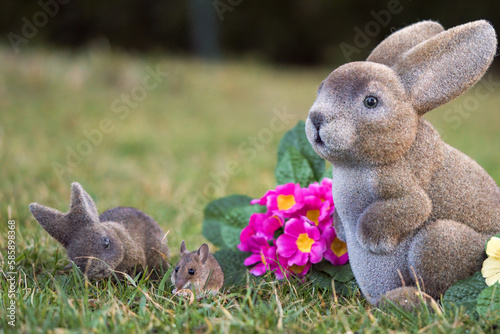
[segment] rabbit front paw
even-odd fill
[[[373,253],[380,254],[384,254],[391,253],[395,250],[398,245],[398,239],[386,231],[385,229],[381,228],[381,224],[374,221],[369,222],[365,220],[358,223],[358,229],[357,234],[358,240],[362,247],[366,248]]]

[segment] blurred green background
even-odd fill
[[[0,107],[0,163],[2,174],[0,182],[0,226],[5,226],[8,217],[18,221],[18,248],[52,253],[59,247],[35,222],[28,209],[29,203],[35,201],[64,211],[68,209],[71,182],[78,181],[94,198],[101,212],[115,206],[134,206],[153,216],[165,230],[170,230],[169,239],[174,251],[184,238],[191,249],[205,240],[201,235],[202,208],[212,199],[235,193],[258,197],[273,186],[277,145],[282,135],[300,120],[305,120],[315,97],[318,84],[336,67],[350,60],[363,60],[375,45],[394,30],[423,19],[439,20],[446,28],[483,17],[500,26],[500,2],[380,1],[245,1],[241,0],[131,1],[42,0],[3,2],[0,12]],[[448,142],[477,160],[496,180],[500,179],[498,151],[499,131],[500,80],[492,69],[474,90],[427,116]],[[38,264],[43,257],[23,258],[24,265]],[[0,249],[5,249],[6,241],[0,237]]]
[[[135,52],[165,52],[183,55],[193,54],[222,59],[233,57],[249,56],[270,62],[300,65],[326,64],[335,66],[348,60],[361,60],[366,58],[372,48],[392,31],[420,20],[436,20],[448,27],[479,19],[490,20],[495,26],[500,24],[500,2],[488,0],[469,1],[365,0],[354,1],[310,0],[179,0],[175,1],[155,0],[111,0],[105,1],[61,0],[18,1],[8,0],[2,2],[0,13],[0,31],[7,41],[22,48],[35,44],[74,48],[80,48],[95,44],[105,45],[115,50],[125,50]],[[18,39],[14,35],[27,37],[28,43]]]

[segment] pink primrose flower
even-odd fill
[[[321,183],[315,182],[311,184],[306,188],[304,188],[304,196],[315,196],[319,198],[324,202],[330,203],[333,211],[334,205],[332,194],[332,179],[324,178]]]
[[[295,265],[300,266],[306,265],[309,261],[312,263],[317,263],[321,261],[324,252],[326,248],[324,241],[321,238],[320,232],[318,228],[303,220],[292,218],[285,225],[284,234],[279,237],[276,242],[278,253],[285,258],[287,258],[287,265],[291,266]]]
[[[326,249],[323,255],[325,259],[332,263],[334,265],[342,265],[348,262],[348,258],[347,247],[346,243],[340,240],[337,236],[335,230],[332,225],[332,227],[326,229],[323,233],[322,238],[326,245]]]
[[[332,225],[333,221],[332,218],[332,214],[334,210],[333,205],[327,201],[322,201],[319,197],[315,196],[305,196],[304,199],[305,206],[299,211],[299,215],[305,220],[309,221],[313,225],[317,226],[321,232]]]
[[[265,239],[263,241],[272,240],[275,232],[278,229],[283,225],[283,219],[278,216],[269,216],[266,214],[256,213],[251,215],[248,226],[243,229],[240,235],[240,243],[237,247],[242,251],[247,252],[259,253],[258,245],[262,242],[258,239]]]
[[[258,204],[267,206],[269,216],[278,215],[287,218],[298,210],[299,210],[304,206],[303,199],[303,191],[299,184],[289,183],[288,184],[277,186],[275,190],[268,191],[261,199],[256,199],[251,201],[251,204]]]
[[[260,245],[259,252],[248,257],[244,262],[245,267],[255,265],[249,272],[256,276],[262,276],[265,272],[276,269],[278,266],[276,256],[276,246],[271,246],[266,242]]]

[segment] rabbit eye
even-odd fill
[[[375,108],[377,106],[378,102],[377,98],[373,96],[367,96],[369,97],[365,97],[364,102],[365,107],[369,108],[370,109]]]
[[[191,268],[191,270],[190,268],[188,272],[190,275],[194,275],[195,274],[195,270]]]
[[[103,241],[103,245],[105,249],[108,249],[110,246],[110,242],[109,238],[105,237]]]
[[[178,272],[180,268],[178,267],[180,266],[176,266],[175,268],[175,272]]]

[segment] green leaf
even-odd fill
[[[305,187],[316,180],[314,173],[308,161],[295,147],[289,147],[278,162],[275,172],[277,184],[294,183],[299,183],[303,187]]]
[[[476,308],[477,298],[481,291],[487,287],[485,281],[480,272],[476,272],[475,274],[468,278],[461,280],[457,282],[447,290],[443,298],[444,304],[453,304],[457,306],[463,306],[466,312],[473,312]]]
[[[332,281],[334,281],[335,291],[339,294],[345,297],[350,297],[354,295],[359,289],[359,287],[354,279],[344,283],[336,281],[328,274],[322,271],[318,271],[314,269],[307,275],[312,284],[322,289],[332,290]]]
[[[250,204],[251,198],[247,196],[239,195],[233,195],[215,200],[211,202],[205,207],[203,225],[203,234],[211,243],[220,248],[225,248],[236,249],[242,229],[248,225],[250,216],[255,213],[259,212],[263,213],[267,209],[263,206]]]
[[[240,236],[242,229],[242,228],[235,227],[231,226],[227,226],[222,224],[220,226],[220,231],[225,248],[234,249],[236,249],[236,247],[240,242]]]
[[[251,254],[243,252],[227,249],[222,249],[212,254],[216,259],[221,267],[224,273],[224,285],[230,285],[241,284],[246,281],[247,269],[244,264],[244,260]]]
[[[476,310],[480,316],[486,317],[492,313],[496,312],[500,313],[500,283],[495,283],[495,284],[486,288],[481,292],[477,298],[477,303]]]
[[[332,278],[326,273],[319,271],[311,270],[307,277],[317,286],[323,289],[331,289],[332,287]]]
[[[333,279],[339,282],[345,283],[349,281],[354,280],[354,275],[351,268],[349,263],[339,266],[335,266],[330,263],[331,262],[325,261],[320,262],[320,263],[313,265],[314,270],[323,272],[329,275]]]
[[[313,172],[314,178],[315,181],[319,181],[325,170],[325,160],[316,154],[308,140],[305,131],[305,122],[299,121],[297,125],[283,136],[280,142],[277,155],[278,155],[278,167],[281,161],[290,147],[293,147],[305,158]],[[303,186],[307,186],[307,184],[300,184]],[[279,185],[284,183],[278,182]]]
[[[330,163],[329,165],[325,170],[320,180],[323,180],[321,179],[327,178],[331,179],[332,177],[333,171],[333,167]]]

